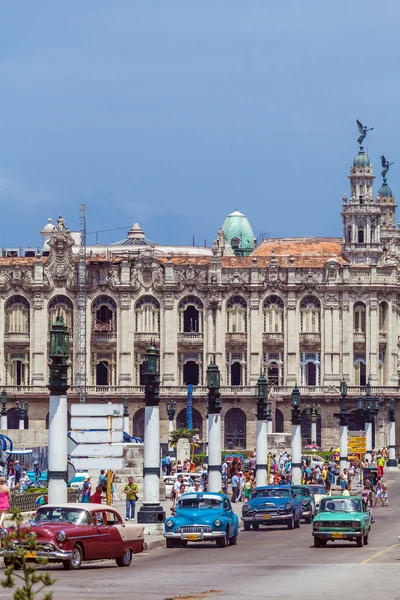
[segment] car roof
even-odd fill
[[[187,492],[181,496],[182,499],[185,495],[186,498],[196,498],[200,497],[217,498],[221,500],[225,499],[227,497],[225,494],[217,492],[204,492],[200,491],[198,492]]]
[[[51,508],[74,509],[83,509],[89,511],[89,512],[94,511],[104,510],[108,511],[111,510],[117,512],[115,508],[111,506],[105,504],[87,503],[67,503],[63,504],[48,504],[38,507],[41,508]]]
[[[309,487],[307,485],[299,484],[292,484],[288,487],[295,487],[305,488]]]
[[[269,485],[267,486],[256,486],[253,491],[256,490],[262,490],[285,489],[289,489],[293,486],[289,485]]]
[[[358,495],[356,496],[344,496],[339,494],[336,495],[328,496],[329,500],[336,500],[341,499],[339,500],[349,499],[353,499],[362,500],[362,497]]]

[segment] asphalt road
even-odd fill
[[[302,525],[299,530],[290,531],[285,528],[266,528],[257,532],[241,532],[237,546],[221,549],[211,545],[190,545],[185,549],[171,549],[159,548],[135,557],[131,567],[127,569],[118,568],[112,560],[84,565],[80,572],[67,572],[57,565],[46,568],[57,580],[54,589],[54,600],[106,600],[125,600],[129,599],[152,600],[202,600],[211,599],[220,600],[312,598],[364,600],[370,599],[400,600],[399,572],[400,568],[400,545],[397,537],[400,533],[400,476],[389,474],[389,507],[377,507],[374,511],[375,522],[372,527],[369,545],[359,549],[353,544],[330,543],[324,548],[314,549],[310,525]],[[2,590],[1,598],[5,600],[13,596]]]

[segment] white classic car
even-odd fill
[[[326,490],[325,486],[320,484],[310,484],[306,486],[309,489],[310,493],[314,498],[317,510],[319,509],[319,506],[321,499],[330,495]]]

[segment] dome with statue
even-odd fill
[[[378,195],[381,197],[392,198],[393,196],[392,190],[391,189],[387,183],[386,177],[385,179],[384,177],[382,185],[379,189],[378,191]]]
[[[236,210],[228,215],[223,224],[222,228],[225,240],[227,241],[236,255],[245,255],[249,254],[253,251],[255,244],[254,234],[248,218],[242,213]]]
[[[358,155],[354,158],[353,163],[353,167],[369,167],[370,165],[370,161],[368,156],[364,153],[363,148],[361,146]]]

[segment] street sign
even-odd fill
[[[122,404],[88,404],[71,404],[71,417],[103,417],[107,416],[118,417],[123,417],[124,408]]]
[[[98,417],[71,417],[71,429],[76,430],[119,430],[123,431],[123,427],[124,421],[123,417],[116,417],[108,416]],[[80,406],[89,406],[85,404]],[[71,434],[74,435],[75,431]]]
[[[92,431],[74,431],[73,436],[76,443],[83,444],[92,444],[99,443],[97,444],[116,443],[123,443],[123,431],[98,431],[94,430]]]
[[[71,459],[78,457],[123,457],[123,446],[119,445],[103,444],[105,445],[97,444],[80,444],[75,448],[71,454]]]
[[[76,441],[68,434],[67,437],[67,454],[70,455],[77,446],[78,445]]]
[[[96,458],[92,457],[90,458],[74,458],[73,463],[77,471],[102,470],[102,469],[118,471],[123,469],[123,458],[102,458],[100,457]]]
[[[71,483],[74,478],[76,474],[76,469],[72,462],[68,461],[67,466],[68,479],[68,483]]]

